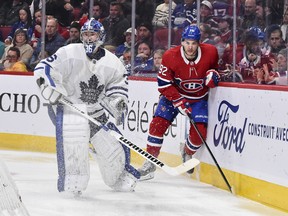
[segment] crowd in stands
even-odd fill
[[[200,24],[201,37],[200,42],[212,44],[217,48],[219,56],[219,70],[222,81],[233,81],[249,83],[287,85],[287,73],[288,13],[286,0],[245,0],[237,1],[236,10],[236,15],[233,16],[233,0],[201,0],[199,10],[201,16],[197,17],[197,0],[174,0],[170,4],[169,0],[136,0],[136,12],[135,16],[136,30],[132,32],[131,23],[132,0],[93,0],[93,6],[90,10],[90,0],[46,0],[46,21],[45,32],[42,32],[41,22],[42,18],[42,0],[0,0],[0,55],[1,59],[0,70],[16,70],[31,71],[40,60],[55,53],[59,47],[74,43],[81,43],[80,36],[80,28],[89,17],[89,12],[92,12],[91,16],[101,22],[106,32],[105,47],[119,57],[130,74],[148,74],[156,76],[163,53],[170,47],[181,45],[181,33],[186,26]],[[134,63],[131,64],[131,40],[133,33],[135,37],[135,52]],[[41,52],[42,34],[45,34],[45,53]],[[132,72],[131,65],[135,66]],[[169,37],[171,43],[167,44]],[[236,23],[236,28],[232,27]]]

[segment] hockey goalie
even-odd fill
[[[3,161],[0,160],[0,216],[29,216],[29,214],[24,205],[22,201],[15,183],[14,182],[6,166]]]
[[[90,174],[89,163],[89,144],[93,145],[90,151],[97,159],[101,174],[106,185],[117,191],[133,191],[139,178],[139,173],[130,163],[130,150],[126,147],[122,146],[117,140],[101,127],[87,121],[88,120],[77,113],[67,106],[61,104],[58,100],[62,97],[70,101],[79,109],[85,113],[110,129],[120,133],[116,125],[121,125],[127,112],[128,92],[127,72],[119,59],[109,51],[101,47],[105,39],[105,32],[101,23],[92,18],[85,23],[81,29],[81,39],[83,43],[73,44],[68,45],[61,48],[53,55],[41,61],[35,68],[34,73],[41,91],[42,96],[52,105],[55,116],[57,151],[58,172],[59,176],[58,181],[58,191],[67,191],[78,193],[86,189],[89,179]],[[108,122],[108,116],[113,116],[115,120],[115,124]]]

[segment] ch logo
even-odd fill
[[[180,84],[181,88],[187,92],[192,93],[198,92],[199,91],[203,89],[203,83],[204,83],[203,79],[192,79],[190,80],[186,80],[181,82]]]

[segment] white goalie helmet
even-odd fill
[[[83,43],[85,50],[85,51],[88,56],[90,56],[92,55],[94,51],[96,51],[98,47],[102,45],[105,41],[105,36],[106,36],[104,28],[102,24],[98,21],[93,18],[91,18],[91,19],[85,22],[81,29],[81,31],[80,38]]]

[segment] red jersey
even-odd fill
[[[190,61],[186,59],[182,46],[178,46],[171,49],[165,52],[162,58],[162,63],[159,70],[158,77],[158,88],[159,92],[163,95],[169,100],[173,101],[178,99],[184,97],[189,100],[197,101],[205,98],[208,94],[209,89],[205,84],[205,79],[207,70],[212,69],[218,70],[218,54],[217,50],[213,45],[207,44],[200,44],[198,48],[198,56],[194,61]]]

